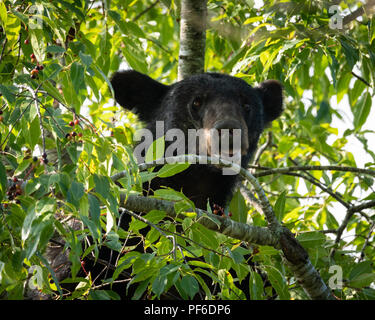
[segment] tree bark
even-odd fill
[[[194,74],[203,73],[204,71],[205,46],[207,18],[207,0],[182,0],[181,3],[180,37],[179,63],[178,66],[178,80],[182,80],[187,77]]]

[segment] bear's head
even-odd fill
[[[163,122],[163,135],[169,130],[173,129],[176,134],[181,133],[188,139],[188,131],[194,129],[202,133],[198,147],[203,145],[209,156],[213,148],[212,137],[218,137],[218,145],[214,145],[220,149],[224,139],[230,156],[234,151],[236,137],[240,137],[240,141],[237,145],[241,154],[241,165],[246,166],[255,150],[259,137],[265,126],[278,117],[282,111],[282,87],[279,82],[272,80],[266,81],[254,88],[247,84],[244,80],[227,75],[215,73],[207,73],[192,76],[169,86],[160,83],[143,74],[132,70],[116,72],[111,81],[116,101],[123,107],[136,113],[141,121],[145,122],[147,128],[153,132],[155,138],[157,122]],[[188,149],[189,143],[184,141],[183,153],[191,153]],[[215,136],[208,133],[216,130],[219,135]]]

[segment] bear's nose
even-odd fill
[[[241,148],[241,123],[235,120],[231,119],[222,120],[217,122],[213,127],[213,129],[217,130],[218,134],[218,144],[222,153],[233,154],[233,151],[240,151],[233,149]],[[222,150],[226,148],[228,150]],[[237,131],[237,134],[234,133]],[[236,140],[238,140],[236,144]]]
[[[215,123],[213,127],[215,129],[220,133],[222,129],[228,129],[231,134],[233,134],[233,130],[236,129],[242,129],[241,124],[240,122],[232,119],[229,119],[225,120],[221,120]]]

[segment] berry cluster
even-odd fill
[[[16,177],[14,177],[13,180],[14,183],[12,184],[7,192],[7,196],[9,201],[16,200],[16,203],[20,203],[19,199],[15,199],[20,195],[22,195],[22,189],[21,187],[22,181],[20,180]],[[5,203],[4,206],[7,206]]]
[[[223,208],[216,204],[214,204],[213,207],[214,211],[213,209],[213,214],[223,216],[221,217],[226,217],[226,215]],[[230,211],[228,215],[230,218],[232,215],[232,214]]]
[[[47,154],[45,153],[43,153],[40,159],[40,163],[43,164],[48,164],[49,160],[48,162]],[[34,156],[32,160],[33,160],[34,164],[34,168],[37,164],[35,163],[37,163],[39,159],[38,158],[37,156]]]
[[[42,154],[41,162],[45,164],[48,164],[48,161],[47,154],[45,153]]]
[[[80,132],[73,131],[69,133],[67,133],[65,137],[69,140],[76,139],[77,135],[80,138],[82,138],[83,134]],[[70,121],[69,124],[69,126],[73,127],[78,125],[80,120],[76,119],[74,121]],[[80,143],[82,143],[82,140],[79,140]]]
[[[39,64],[36,59],[36,57],[34,53],[33,52],[30,56],[32,64],[33,63],[37,63],[36,67],[30,72],[31,76],[32,79],[36,79],[40,71],[44,69],[43,65],[39,65]],[[25,42],[26,44],[26,39]]]

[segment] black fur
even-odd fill
[[[282,88],[279,82],[272,80],[264,81],[258,88],[253,88],[241,79],[227,75],[215,73],[210,73],[195,75],[169,86],[160,83],[143,74],[132,70],[116,72],[111,81],[117,102],[125,108],[136,113],[149,129],[156,135],[155,128],[156,121],[164,121],[166,131],[173,128],[181,129],[187,135],[187,130],[206,127],[223,119],[243,124],[241,129],[247,129],[247,135],[248,145],[241,159],[241,166],[246,167],[256,149],[259,137],[265,126],[280,115],[282,111]],[[151,189],[155,190],[162,186],[167,186],[176,190],[180,190],[195,203],[198,208],[206,209],[208,200],[213,204],[225,206],[232,195],[232,191],[236,181],[236,175],[223,175],[222,171],[213,166],[201,165],[197,164],[189,167],[186,171],[169,178],[151,180]],[[196,98],[200,99],[201,105],[197,111],[192,115],[191,105]]]

